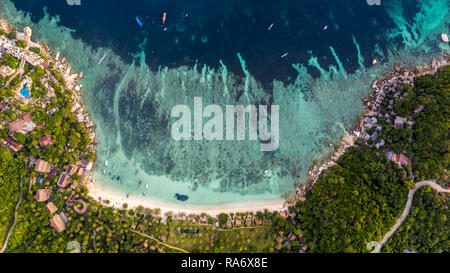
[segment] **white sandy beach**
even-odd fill
[[[279,211],[284,210],[284,200],[280,199],[279,201],[269,201],[258,203],[253,202],[248,204],[218,204],[207,207],[179,206],[161,203],[156,201],[145,200],[131,196],[127,198],[121,195],[101,188],[94,183],[89,183],[87,187],[89,191],[89,195],[98,201],[103,201],[110,200],[109,206],[116,207],[114,208],[122,209],[125,202],[128,206],[128,209],[134,209],[140,206],[151,209],[155,209],[159,208],[161,210],[160,215],[163,216],[168,212],[177,213],[183,213],[187,215],[192,214],[198,214],[205,213],[211,216],[216,216],[222,213],[254,212],[263,211],[266,209],[270,211]],[[103,202],[100,202],[104,205],[107,205]]]

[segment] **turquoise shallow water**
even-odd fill
[[[332,44],[328,48],[331,59],[325,67],[321,56],[312,54],[306,63],[293,63],[291,67],[296,76],[289,82],[272,80],[270,90],[254,77],[250,71],[244,54],[235,53],[235,57],[242,70],[238,75],[221,62],[215,67],[204,65],[150,68],[145,60],[150,58],[144,49],[149,41],[145,38],[140,42],[141,50],[134,57],[131,64],[127,63],[110,48],[93,48],[80,40],[72,37],[73,30],[60,26],[58,16],[46,16],[37,22],[32,22],[29,16],[17,10],[10,1],[1,1],[0,6],[0,15],[20,27],[30,25],[36,38],[49,44],[55,51],[59,49],[76,70],[86,72],[82,81],[84,101],[97,127],[98,157],[96,164],[95,178],[100,187],[122,194],[184,206],[213,206],[232,203],[250,203],[256,201],[277,199],[295,190],[295,185],[307,181],[307,173],[314,161],[323,159],[332,150],[326,143],[337,143],[353,125],[363,110],[361,98],[369,92],[369,87],[375,78],[391,70],[395,62],[400,60],[410,66],[427,62],[433,57],[440,57],[450,48],[438,40],[438,33],[449,31],[448,1],[417,1],[417,13],[409,19],[405,19],[405,8],[400,1],[383,2],[383,7],[394,25],[387,33],[387,45],[383,50],[376,46],[374,53],[380,58],[381,66],[366,68],[363,63],[371,62],[362,51],[357,36],[353,35],[349,40],[358,68],[352,73],[346,71],[345,64]],[[217,142],[195,141],[176,142],[170,136],[170,111],[174,105],[183,104],[191,106],[195,96],[202,96],[204,105],[212,103],[222,106],[227,105],[268,103],[280,105],[280,148],[272,153],[262,153],[258,142],[240,141],[229,141]],[[174,197],[175,193],[186,194],[190,198],[185,202],[177,201]],[[313,67],[320,76],[313,78],[309,72]],[[104,166],[108,149],[110,149],[109,164]],[[147,194],[143,196],[146,183],[149,187]],[[265,169],[271,170],[268,175],[263,174]],[[102,63],[97,63],[107,53]],[[113,170],[114,163],[118,169]]]

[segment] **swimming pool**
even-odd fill
[[[23,87],[20,91],[21,95],[26,99],[28,99],[30,96],[30,92],[26,89],[27,87],[27,83],[25,83]]]

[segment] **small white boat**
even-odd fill
[[[109,164],[108,160],[105,161],[105,166],[108,166]]]
[[[108,148],[106,157],[108,158],[110,154],[110,149]]]
[[[105,53],[98,63],[99,66],[103,61],[107,55],[107,53]]]
[[[106,170],[103,170],[103,174],[106,174]]]
[[[142,194],[145,196],[147,192],[148,188],[148,186],[150,185],[146,184],[146,189],[144,193]]]
[[[281,55],[281,58],[285,58],[288,54],[289,53],[283,53],[285,54]]]
[[[117,164],[114,164],[113,169],[114,170],[116,170],[117,166]]]
[[[326,24],[323,29],[323,30],[327,30],[328,28],[328,26]]]
[[[267,30],[270,31],[274,25],[274,23],[272,23],[268,28]]]

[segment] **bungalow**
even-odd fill
[[[384,139],[380,139],[382,140],[378,143],[376,143],[376,149],[378,149],[382,146],[386,144],[385,143]]]
[[[58,211],[58,209],[53,202],[50,202],[46,204],[45,207],[50,213],[51,214],[56,213],[54,212]]]
[[[296,238],[295,234],[290,234],[292,235],[288,236],[288,238],[291,242],[292,241],[296,240]]]
[[[62,173],[59,178],[58,182],[57,183],[58,187],[62,188],[66,188],[69,185],[70,181],[70,176],[65,173]]]
[[[407,121],[407,118],[402,117],[398,116],[395,119],[394,123],[395,127],[399,128],[403,128],[404,127],[404,123],[408,122]]]
[[[36,163],[35,171],[42,173],[49,173],[51,169],[51,164],[41,159],[38,159],[38,161]]]
[[[50,145],[53,145],[53,143],[51,135],[46,135],[42,137],[39,140],[39,144],[41,148],[43,148]]]
[[[71,164],[70,164],[67,169],[66,172],[67,175],[71,176],[78,172],[78,168],[79,168],[78,166]]]
[[[58,168],[54,167],[51,171],[46,177],[47,179],[51,181],[54,176],[56,175],[59,170]]]
[[[54,215],[50,220],[50,226],[55,229],[57,233],[59,233],[65,230],[66,226],[65,223],[60,215]]]
[[[35,125],[31,119],[30,114],[31,113],[25,113],[22,115],[22,119],[18,119],[8,124],[9,129],[9,133],[8,133],[11,137],[16,132],[21,132],[19,133],[25,134],[31,131],[35,128]]]
[[[401,166],[410,165],[411,165],[411,159],[405,155],[404,154],[400,154],[398,158],[398,162]]]
[[[235,222],[235,226],[237,227],[241,226],[242,223],[240,219],[236,219]]]
[[[78,161],[76,165],[90,171],[91,170],[93,166],[93,162],[90,162],[86,160],[81,159],[83,160]]]
[[[376,141],[377,140],[379,136],[377,132],[374,132],[370,138],[372,141]]]
[[[36,193],[36,201],[39,202],[44,202],[48,200],[50,198],[51,194],[50,190],[46,189],[38,189]]]

